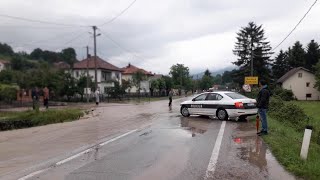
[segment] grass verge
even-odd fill
[[[84,115],[83,111],[79,109],[54,109],[50,110],[37,112],[35,111],[13,112],[0,112],[0,131],[16,129],[25,128],[50,124],[57,123],[72,121],[79,119],[80,117]]]
[[[280,121],[275,118],[268,117],[268,121],[270,132],[270,134],[266,136],[263,136],[264,141],[268,144],[272,152],[280,163],[289,171],[297,176],[305,179],[309,179],[313,180],[320,179],[320,146],[317,142],[318,134],[320,127],[320,113],[319,109],[320,103],[318,102],[291,102],[301,107],[307,115],[311,118],[308,123],[314,126],[313,136],[312,140],[310,144],[308,158],[306,161],[300,159],[300,153],[304,130],[299,130],[293,127],[285,121]]]

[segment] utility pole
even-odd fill
[[[90,47],[86,46],[87,60],[87,71],[86,86],[86,90],[87,98],[87,102],[89,102],[89,95],[88,91],[89,87],[89,48]]]
[[[99,89],[98,88],[97,79],[97,62],[96,47],[96,32],[97,28],[96,26],[92,26],[93,30],[94,45],[94,57],[95,71],[95,90]]]

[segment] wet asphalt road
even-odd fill
[[[217,164],[214,172],[210,178],[206,178],[206,173],[213,151],[222,122],[222,121],[197,116],[185,118],[180,115],[178,103],[183,100],[175,100],[173,110],[168,109],[166,101],[160,101],[155,103],[151,103],[149,107],[151,113],[142,113],[141,117],[147,118],[152,122],[146,127],[138,130],[124,137],[103,146],[94,148],[94,150],[84,154],[64,164],[57,166],[52,166],[42,173],[35,176],[29,179],[55,179],[78,180],[140,180],[159,179],[184,180],[215,179],[295,179],[283,169],[275,160],[266,146],[259,137],[256,136],[254,127],[251,123],[245,122],[241,122],[227,121],[224,132],[218,158]]]

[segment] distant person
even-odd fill
[[[49,90],[46,85],[44,89],[43,88],[43,93],[44,105],[46,108],[47,110],[48,108],[49,94]]]
[[[39,93],[39,91],[37,87],[35,88],[33,88],[31,92],[32,99],[33,103],[33,110],[36,110],[38,107]]]
[[[95,94],[96,105],[99,105],[99,100],[100,102],[99,95],[100,94],[98,89],[96,89]]]
[[[173,91],[171,89],[169,92],[169,107],[172,107],[172,103]]]
[[[271,94],[271,93],[266,82],[267,81],[262,80],[259,82],[260,90],[257,99],[257,103],[258,113],[259,113],[262,126],[262,130],[256,134],[260,135],[267,135],[268,133],[267,113],[267,112],[269,105],[269,101]]]

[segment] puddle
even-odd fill
[[[238,158],[250,164],[259,169],[260,172],[264,172],[269,178],[274,179],[273,177],[278,177],[276,178],[282,177],[279,179],[294,179],[296,178],[284,170],[284,169],[277,161],[270,151],[267,146],[260,137],[256,135],[255,126],[251,123],[239,123],[236,133],[233,134],[233,143],[236,147],[237,152],[236,153]]]
[[[203,134],[207,131],[207,126],[208,128],[209,123],[208,121],[204,121],[199,119],[195,120],[197,119],[183,118],[181,118],[181,121],[180,126],[184,129],[190,132],[191,132],[191,137],[195,137],[196,135]]]

